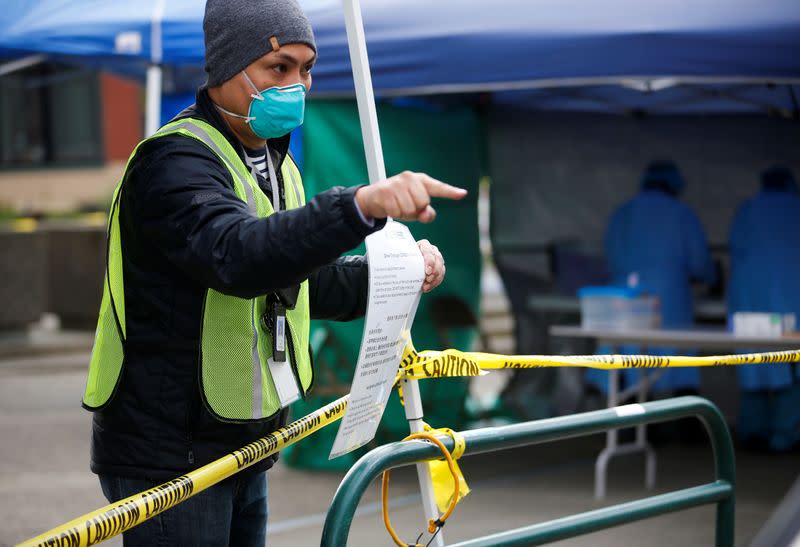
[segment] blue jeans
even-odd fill
[[[151,546],[155,547],[168,546],[251,546],[264,547],[266,542],[266,528],[268,511],[266,471],[242,478],[233,476],[123,533],[123,543],[125,547]],[[100,484],[105,497],[112,503],[162,484],[150,480],[125,478],[111,475],[100,475]]]

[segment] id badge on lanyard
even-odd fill
[[[300,398],[300,392],[287,355],[287,340],[288,332],[285,306],[279,301],[273,304],[267,313],[271,315],[269,323],[271,325],[273,348],[272,356],[268,360],[268,366],[282,408],[286,407]]]
[[[288,325],[286,317],[286,309],[285,298],[289,301],[288,305],[293,308],[295,304],[299,287],[287,298],[288,291],[278,291],[277,297],[268,311],[272,328],[273,348],[272,356],[268,360],[268,365],[282,408],[286,407],[300,398],[300,391],[289,360],[287,356],[287,347]],[[266,155],[270,185],[271,184],[273,209],[277,212],[281,210],[278,182],[270,151],[266,147]]]

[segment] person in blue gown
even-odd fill
[[[785,313],[792,313],[800,320],[800,193],[791,172],[783,167],[773,167],[761,173],[761,191],[742,204],[736,214],[730,230],[729,246],[731,275],[728,296],[729,316],[738,311]],[[736,433],[743,441],[757,445],[767,444],[773,451],[785,451],[800,443],[800,382],[797,376],[797,364],[764,366],[748,365],[737,367],[740,389],[740,410]]]
[[[702,224],[693,211],[678,199],[686,184],[676,165],[671,162],[653,162],[645,170],[641,179],[641,191],[612,214],[606,233],[606,253],[613,286],[637,287],[659,297],[661,306],[662,328],[692,328],[694,321],[691,282],[715,283],[717,277]],[[680,368],[668,369],[652,387],[652,391],[659,394],[697,392],[699,385],[699,373],[696,368]],[[587,381],[603,391],[607,390],[607,372],[591,370],[587,375]],[[644,348],[647,354],[677,354],[677,348]],[[626,385],[637,381],[638,370],[624,370],[622,376]],[[641,353],[643,348],[635,346],[623,346],[617,351],[629,354]],[[599,352],[607,352],[612,348],[599,348]]]

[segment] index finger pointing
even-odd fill
[[[429,196],[451,199],[461,199],[467,195],[467,190],[447,184],[438,180],[426,176],[423,180],[423,184],[424,184]]]

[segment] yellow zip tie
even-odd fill
[[[451,437],[454,442],[454,448],[451,454],[453,461],[453,466],[458,479],[459,487],[456,493],[453,477],[446,462],[442,460],[427,461],[429,468],[437,506],[440,512],[446,512],[455,494],[456,504],[469,494],[470,490],[457,462],[463,454],[466,448],[466,443],[463,435],[449,428],[441,428],[435,429],[423,422],[425,431],[433,434],[442,433]]]

